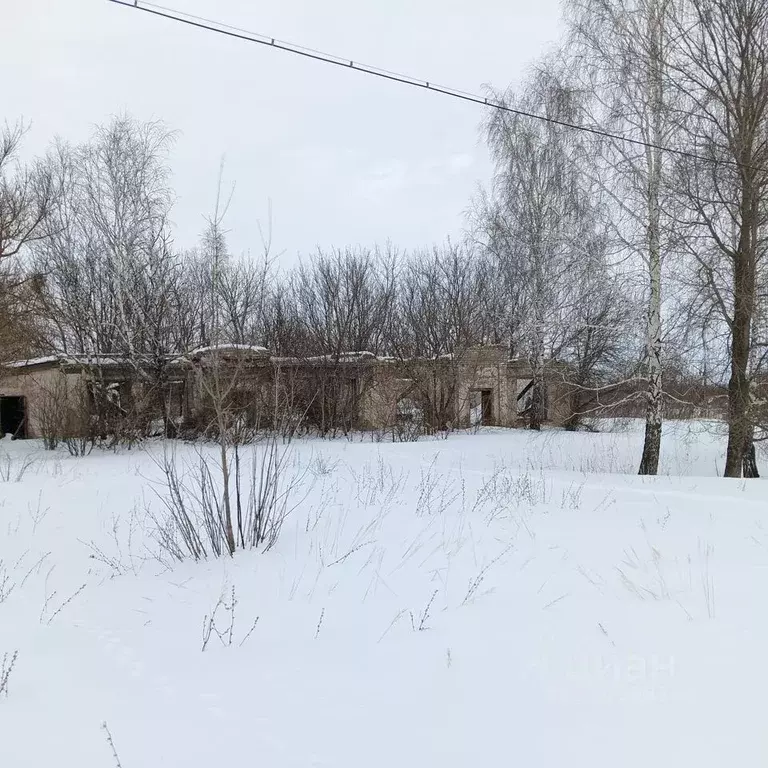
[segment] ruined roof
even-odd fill
[[[205,355],[217,352],[225,353],[238,352],[250,352],[262,355],[270,353],[268,349],[262,346],[254,345],[232,344],[219,344],[199,347],[189,352],[188,355],[192,356]]]
[[[380,360],[375,354],[368,351],[348,351],[337,354],[328,354],[304,357],[298,356],[285,356],[283,357],[271,356],[270,359],[273,363],[294,365],[303,364],[311,364],[332,363],[347,364]]]
[[[183,366],[209,358],[217,353],[233,358],[255,358],[265,364],[269,362],[275,365],[347,365],[377,363],[385,364],[414,363],[447,363],[451,361],[469,365],[500,364],[522,373],[530,367],[526,358],[507,358],[503,347],[499,345],[478,346],[469,348],[456,355],[450,353],[437,356],[407,359],[390,356],[378,356],[367,350],[343,351],[337,354],[328,354],[309,356],[273,356],[265,346],[237,344],[219,344],[199,347],[186,353],[172,353],[162,357],[166,364]],[[157,357],[147,354],[136,354],[132,355],[105,353],[93,354],[82,353],[70,354],[59,353],[25,360],[11,361],[0,365],[1,368],[22,370],[28,368],[57,367],[73,368],[80,367],[109,367],[120,368],[155,365],[158,361]],[[548,368],[559,366],[555,361],[547,360],[545,364]]]
[[[0,367],[8,369],[20,369],[40,367],[123,367],[143,364],[147,365],[157,361],[155,356],[144,354],[126,355],[102,353],[96,354],[77,353],[73,354],[58,353],[24,360],[11,361],[0,364]],[[164,355],[166,363],[172,365],[188,362],[183,355],[175,354]]]
[[[62,356],[60,355],[50,355],[41,357],[24,360],[7,362],[3,364],[3,367],[10,368],[19,368],[53,364],[58,364]]]

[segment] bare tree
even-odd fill
[[[633,328],[639,316],[638,307],[626,285],[627,279],[614,271],[608,263],[606,234],[597,232],[583,242],[583,255],[573,271],[573,279],[565,290],[560,325],[560,333],[555,335],[551,353],[553,357],[567,364],[561,373],[570,399],[565,428],[570,430],[579,428],[584,422],[585,417],[599,415],[607,410],[601,395],[615,388],[618,383],[626,380],[627,372],[637,368],[637,336]]]
[[[41,334],[39,292],[41,284],[39,275],[26,269],[23,258],[25,249],[46,236],[46,224],[57,194],[57,188],[50,168],[44,161],[36,161],[26,166],[19,162],[18,155],[26,129],[21,122],[12,126],[6,123],[0,130],[0,357],[5,360],[28,357],[46,347]]]
[[[271,282],[271,260],[269,256],[269,247],[266,243],[264,251],[266,255],[257,261],[244,259],[231,264],[221,273],[218,294],[218,299],[222,306],[222,324],[227,340],[235,344],[262,344],[264,340],[265,313]]]
[[[290,311],[282,330],[291,335],[277,340],[281,350],[308,363],[304,382],[307,417],[322,434],[349,433],[358,423],[358,407],[367,384],[366,359],[383,351],[386,344],[386,334],[393,308],[395,254],[390,251],[348,248],[317,252],[313,257],[299,266],[281,286],[281,292],[291,294],[287,301],[279,300],[274,309]]]
[[[391,272],[387,268],[386,256],[377,251],[346,249],[320,250],[307,262],[300,265],[292,277],[299,318],[306,332],[307,353],[338,355],[346,351],[369,351],[376,353],[384,347],[384,334],[391,305]]]
[[[539,430],[545,415],[546,399],[545,362],[548,336],[557,325],[557,317],[562,305],[563,288],[571,278],[572,267],[581,257],[579,242],[580,228],[588,203],[583,191],[575,153],[578,149],[573,133],[565,133],[551,124],[495,109],[487,120],[487,137],[496,168],[492,196],[484,201],[481,219],[484,223],[486,247],[497,259],[506,285],[511,287],[507,327],[518,337],[528,359],[533,377],[529,427]],[[553,118],[572,119],[577,94],[561,85],[545,66],[523,96],[515,97],[510,91],[496,98],[527,111],[542,111]]]
[[[91,141],[75,148],[59,142],[49,156],[49,165],[62,192],[51,209],[46,226],[47,237],[35,247],[37,268],[46,275],[44,296],[52,329],[52,343],[60,349],[90,355],[89,370],[97,374],[93,379],[94,403],[104,402],[106,384],[99,366],[104,354],[122,360],[132,370],[133,385],[126,388],[120,407],[125,417],[126,437],[132,439],[147,432],[152,416],[159,406],[166,436],[174,432],[167,406],[170,361],[189,335],[188,309],[181,285],[184,270],[171,242],[168,218],[172,201],[166,153],[174,136],[159,123],[142,123],[123,115],[96,129]]]
[[[0,260],[17,255],[25,246],[45,236],[45,223],[56,195],[56,187],[50,170],[44,162],[36,162],[27,167],[17,162],[17,157],[26,129],[21,122],[11,126],[6,123],[0,130]]]
[[[756,371],[755,322],[760,305],[758,288],[765,257],[768,189],[768,6],[761,0],[688,0],[677,20],[675,79],[684,117],[683,126],[688,146],[705,160],[680,159],[677,178],[684,195],[685,209],[682,220],[690,253],[697,262],[702,284],[728,329],[729,341],[728,423],[729,429],[725,471],[726,477],[757,476],[754,446],[753,379]]]
[[[455,422],[457,389],[463,357],[469,348],[488,340],[493,329],[484,322],[487,316],[484,311],[486,288],[492,284],[487,265],[476,251],[450,242],[414,253],[401,265],[398,275],[395,302],[387,336],[387,349],[396,358],[404,377],[412,383],[402,395],[417,406],[421,415],[421,425],[428,433],[444,430]]]
[[[645,435],[639,474],[656,474],[658,470],[663,419],[662,308],[662,269],[664,253],[669,247],[667,216],[669,198],[664,173],[664,156],[661,148],[671,140],[675,125],[671,116],[668,71],[672,0],[569,0],[568,11],[570,40],[574,45],[572,72],[579,74],[591,98],[584,102],[586,116],[620,135],[646,142],[644,147],[613,140],[602,140],[600,148],[603,163],[591,171],[610,195],[616,229],[630,254],[639,256],[646,265],[646,355],[647,397]]]

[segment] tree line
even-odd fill
[[[530,427],[541,427],[546,382],[553,361],[563,363],[574,392],[574,415],[589,414],[603,389],[627,383],[631,398],[641,399],[647,420],[640,473],[658,472],[664,406],[681,398],[679,380],[727,388],[727,476],[756,476],[755,441],[763,438],[762,380],[768,348],[765,267],[768,166],[768,7],[759,0],[568,0],[565,5],[565,34],[558,49],[534,64],[522,87],[488,94],[518,112],[490,109],[481,127],[494,163],[493,181],[472,199],[464,238],[406,252],[392,245],[320,249],[286,271],[274,256],[267,227],[254,255],[233,255],[227,244],[227,195],[222,182],[196,248],[184,249],[175,244],[171,219],[174,196],[168,164],[175,135],[159,122],[144,123],[125,115],[111,119],[80,145],[57,140],[45,156],[24,165],[17,160],[24,127],[6,126],[0,139],[0,345],[6,360],[51,351],[111,354],[154,360],[158,379],[170,354],[223,343],[265,346],[277,355],[302,357],[363,350],[404,360],[454,355],[477,344],[501,344],[530,363],[534,394]],[[564,128],[562,122],[596,129],[592,132]]]

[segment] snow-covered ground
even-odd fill
[[[491,431],[417,443],[310,441],[296,443],[294,461],[308,468],[306,497],[287,522],[275,549],[204,562],[162,566],[146,509],[158,503],[151,484],[160,474],[152,458],[162,446],[73,458],[63,449],[47,454],[38,443],[0,441],[0,510],[0,656],[19,650],[6,697],[0,698],[0,765],[4,768],[114,768],[117,764],[102,723],[106,722],[122,768],[166,768],[339,766],[344,768],[506,766],[758,766],[768,762],[763,700],[768,686],[768,483],[721,479],[724,441],[715,425],[667,424],[660,478],[636,477],[642,435],[636,423],[630,430],[583,434]],[[217,628],[201,650],[213,611]]]

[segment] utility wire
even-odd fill
[[[112,3],[184,24],[193,27],[276,49],[313,60],[353,70],[387,80],[407,85],[516,115],[629,144],[657,150],[703,162],[749,168],[736,161],[706,157],[697,153],[665,146],[617,134],[598,128],[569,122],[515,108],[507,104],[472,93],[400,73],[365,64],[227,24],[142,0],[107,0]]]

